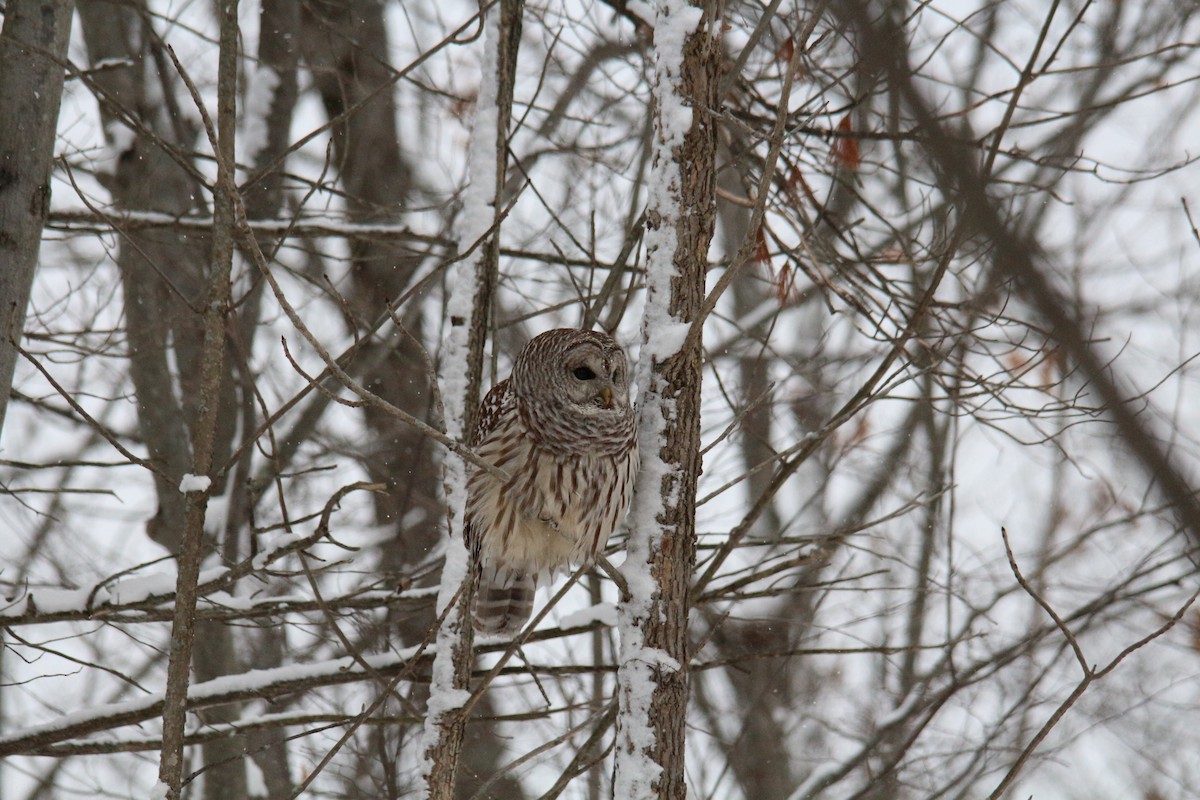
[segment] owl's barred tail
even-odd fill
[[[489,570],[485,570],[474,601],[474,627],[477,632],[487,635],[516,635],[532,615],[536,583],[530,575],[508,573],[488,576]]]

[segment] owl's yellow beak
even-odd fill
[[[611,386],[605,386],[601,389],[600,396],[603,403],[603,407],[610,410],[613,406],[613,392]]]

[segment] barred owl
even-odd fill
[[[637,465],[635,418],[629,399],[627,360],[619,345],[607,334],[576,329],[557,329],[540,334],[528,343],[518,357],[510,377],[494,386],[482,402],[472,440],[477,455],[510,476],[505,482],[489,471],[476,468],[469,477],[465,534],[480,580],[474,608],[474,629],[485,634],[514,634],[530,619],[536,585],[572,563],[587,563],[595,557],[627,512]]]

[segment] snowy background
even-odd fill
[[[719,32],[727,61],[718,122],[718,207],[709,290],[747,240],[754,252],[706,323],[687,768],[690,795],[704,798],[987,797],[1082,680],[1073,642],[1096,669],[1167,624],[1198,590],[1194,547],[1032,308],[989,260],[989,243],[969,231],[882,76],[862,70],[853,31],[820,3],[728,4]],[[0,445],[0,796],[146,798],[154,787],[174,571],[170,549],[146,533],[162,490],[102,435],[145,458],[119,256],[142,225],[200,247],[212,196],[197,190],[192,210],[131,213],[114,196],[144,134],[110,118],[96,81],[68,78],[59,119],[53,199],[23,344],[39,366],[21,360]],[[906,32],[917,86],[990,176],[990,191],[1062,292],[1145,422],[1186,478],[1197,475],[1196,367],[1200,258],[1196,120],[1200,24],[1189,4],[1016,3],[887,4]],[[217,678],[196,679],[192,694],[227,713],[190,718],[195,741],[232,741],[247,797],[288,797],[272,765],[320,797],[416,797],[429,663],[411,661],[431,625],[446,523],[440,446],[388,462],[393,430],[371,414],[312,390],[244,450],[205,519],[214,550],[203,566],[201,612],[228,633]],[[468,187],[476,109],[493,71],[472,3],[345,3],[353,15],[381,14],[383,41],[307,8],[297,22],[304,43],[279,207],[260,237],[285,296],[326,350],[337,356],[362,338],[390,347],[411,334],[425,354],[384,363],[390,379],[424,385],[435,374],[453,399],[464,342],[449,333],[466,263],[452,258],[492,225],[491,198]],[[505,376],[522,343],[546,328],[592,324],[611,330],[638,363],[652,248],[639,217],[655,197],[650,101],[660,37],[650,4],[529,3],[521,33],[497,292],[483,388]],[[588,575],[565,594],[477,708],[467,797],[612,797],[617,591],[607,579]],[[1185,799],[1200,794],[1200,614],[1194,609],[1086,689],[1038,746],[1007,797]],[[207,3],[153,2],[132,18],[131,61],[93,61],[88,25],[76,18],[69,60],[87,75],[138,71],[146,85],[134,114],[209,182],[217,173],[188,94],[155,54],[166,41],[216,110],[216,21]],[[307,387],[325,366],[267,290],[252,306],[232,449]],[[259,4],[243,2],[238,156],[242,180],[273,155],[268,135],[281,76],[260,63]],[[321,74],[355,98],[353,80],[380,68],[392,129],[331,106]],[[183,324],[162,333],[178,408],[190,407]],[[1004,528],[1021,574],[1071,631],[1070,639],[1015,579],[1000,531]],[[236,255],[234,299],[262,292],[253,263]],[[766,197],[756,195],[780,113],[785,136]],[[340,487],[378,480],[389,469],[388,500],[362,489],[328,505]],[[417,285],[373,335],[362,317]],[[183,261],[156,263],[155,281],[188,283]],[[366,54],[354,65],[313,55],[349,43]],[[221,797],[210,767],[192,782],[193,796]],[[407,263],[398,287],[363,275]],[[651,304],[651,333],[677,340]],[[436,424],[429,397],[409,412]],[[756,202],[766,207],[761,229],[747,227]],[[197,745],[186,772],[211,763]],[[610,559],[622,562],[624,533],[616,535]]]

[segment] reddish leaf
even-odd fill
[[[782,305],[786,304],[789,295],[791,290],[791,283],[790,264],[785,263],[779,272],[776,278],[775,285],[778,302]]]
[[[765,225],[761,225],[756,234],[756,239],[755,260],[764,264],[769,263],[770,256],[765,234]]]
[[[838,126],[839,134],[835,141],[833,148],[833,155],[840,165],[847,169],[856,171],[860,164],[861,158],[858,139],[851,134],[852,128],[851,117],[847,113]]]
[[[775,50],[775,55],[778,60],[785,63],[790,63],[794,55],[795,48],[794,39],[790,36]]]

